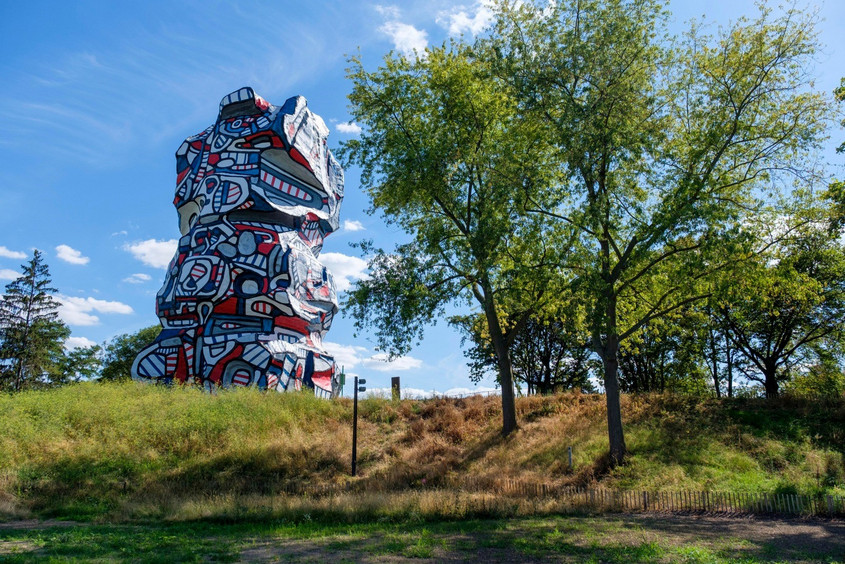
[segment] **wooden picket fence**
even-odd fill
[[[760,514],[790,516],[814,516],[845,517],[845,497],[830,495],[813,496],[796,494],[698,491],[642,491],[562,486],[552,484],[508,479],[494,480],[469,477],[456,477],[437,484],[416,483],[405,487],[390,486],[384,483],[355,481],[329,485],[289,484],[281,487],[277,484],[269,488],[272,493],[321,497],[346,493],[384,491],[408,491],[445,490],[496,498],[517,498],[531,500],[549,499],[555,501],[558,506],[569,510],[635,512],[692,512],[718,514]]]
[[[499,480],[494,482],[469,478],[461,480],[460,488],[467,491],[492,492],[504,496],[552,498],[566,502],[569,507],[600,511],[693,512],[733,514],[767,514],[805,516],[845,516],[845,497],[830,495],[816,496],[793,494],[693,491],[642,491],[560,486],[515,480]]]

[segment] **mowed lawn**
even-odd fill
[[[845,521],[802,521],[683,515],[589,515],[550,516],[537,518],[427,522],[413,519],[391,522],[329,524],[312,520],[228,523],[192,522],[149,524],[100,525],[63,522],[19,522],[0,525],[0,562],[243,562],[380,562],[429,561],[532,562],[686,562],[693,563],[744,562],[845,562]]]

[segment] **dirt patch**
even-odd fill
[[[29,541],[16,540],[14,541],[0,541],[0,557],[22,553],[29,553],[34,551],[38,548],[36,544]]]
[[[26,520],[4,522],[0,522],[0,530],[38,530],[59,527],[69,527],[83,525],[80,523],[71,521],[49,520],[42,521],[33,519],[28,519]]]
[[[707,544],[718,544],[728,538],[743,539],[750,543],[769,546],[782,554],[823,552],[845,556],[845,520],[783,520],[754,517],[732,517],[688,515],[629,515],[618,518],[631,529],[659,535],[663,542],[672,542],[679,544],[695,541]]]

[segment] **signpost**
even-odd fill
[[[356,376],[354,379],[354,389],[353,412],[353,427],[352,450],[351,473],[352,477],[356,476],[357,452],[357,424],[358,402],[358,393],[366,391],[365,383],[366,385],[366,379],[360,379]]]

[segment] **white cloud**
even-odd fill
[[[453,397],[476,395],[482,394],[486,395],[491,394],[499,394],[499,389],[485,386],[479,386],[474,388],[458,387],[447,389],[442,395]]]
[[[365,228],[361,222],[356,220],[345,220],[343,224],[343,230],[348,231],[355,232],[365,230]]]
[[[320,253],[320,260],[330,271],[334,279],[337,291],[342,292],[348,290],[351,286],[353,281],[367,278],[366,272],[367,268],[367,262],[363,259],[334,252]]]
[[[337,343],[324,340],[323,345],[326,351],[334,357],[335,362],[339,367],[343,367],[347,371],[362,363],[369,351],[364,347],[353,345],[344,345]],[[347,372],[348,377],[351,375]]]
[[[126,278],[122,281],[134,284],[138,284],[146,282],[151,280],[151,276],[143,273],[135,273]]]
[[[399,357],[390,362],[387,361],[387,355],[383,353],[370,354],[367,348],[356,345],[345,345],[324,340],[323,345],[326,351],[333,356],[337,365],[344,368],[348,378],[355,375],[348,371],[360,366],[377,371],[404,371],[422,367],[422,360],[409,356]]]
[[[362,129],[357,123],[353,122],[348,122],[344,123],[339,123],[335,126],[337,131],[341,133],[350,134],[354,134],[356,135],[361,133]]]
[[[389,36],[393,42],[394,48],[407,57],[415,56],[424,58],[427,45],[427,33],[423,30],[419,30],[412,25],[403,23],[398,21],[388,21],[378,29],[383,33]]]
[[[100,300],[92,297],[87,298],[58,295],[57,297],[61,304],[59,308],[59,314],[62,319],[70,325],[85,326],[95,325],[99,323],[99,318],[90,312],[95,312],[103,314],[131,314],[135,312],[129,305],[115,301]]]
[[[474,36],[482,32],[494,20],[494,13],[492,9],[492,2],[482,0],[477,2],[470,9],[465,6],[460,6],[454,7],[450,12],[439,12],[437,19],[437,23],[448,30],[449,34],[455,36],[468,33]]]
[[[15,259],[24,259],[28,257],[25,253],[17,251],[13,251],[4,246],[0,246],[0,257],[10,258]]]
[[[398,7],[394,5],[390,5],[386,6],[382,5],[375,5],[375,10],[380,14],[387,19],[398,19],[400,13]]]
[[[435,397],[464,397],[472,395],[497,395],[500,393],[498,389],[485,387],[471,388],[453,388],[442,392],[435,389],[430,390],[426,390],[418,388],[409,388],[401,387],[401,397],[404,399],[429,399]],[[376,388],[368,387],[367,391],[364,393],[364,397],[390,397],[392,392],[390,388]],[[347,374],[347,382],[351,381],[349,374]]]
[[[90,260],[90,257],[83,256],[81,252],[67,245],[62,244],[55,248],[58,258],[64,261],[72,264],[83,265],[87,264]]]
[[[68,350],[79,348],[85,348],[93,346],[97,344],[97,343],[85,337],[68,337],[64,343],[64,348]]]
[[[429,399],[435,397],[441,397],[443,394],[434,389],[428,390],[417,388],[407,388],[400,385],[401,397],[404,399]],[[365,397],[373,396],[376,397],[390,397],[392,393],[391,388],[368,388]]]
[[[178,247],[178,241],[174,239],[160,241],[155,239],[149,239],[135,243],[123,245],[124,250],[128,251],[137,259],[149,266],[156,268],[166,268],[169,264]]]
[[[21,273],[10,269],[0,269],[0,279],[14,280],[21,276]]]
[[[388,362],[388,355],[384,353],[378,353],[363,360],[363,365],[367,368],[378,371],[405,371],[422,367],[422,360],[409,356],[405,356],[396,358]]]

